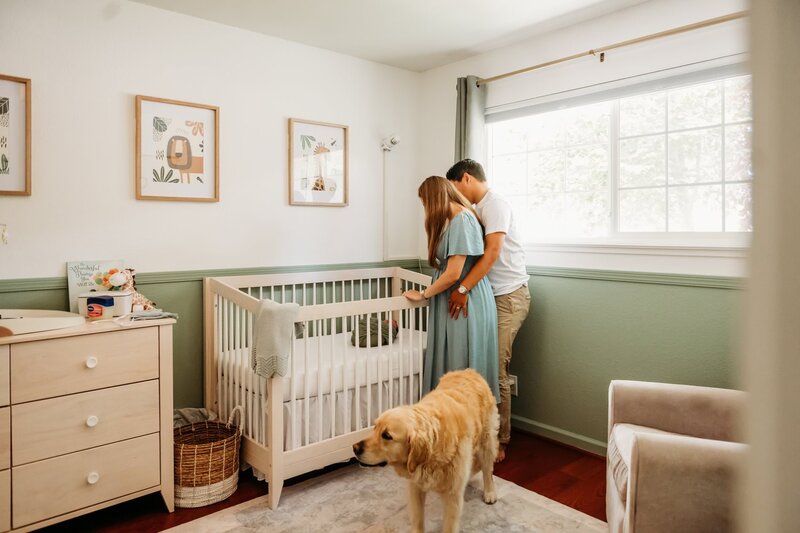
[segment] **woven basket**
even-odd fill
[[[188,508],[199,507],[222,501],[235,492],[238,484],[240,443],[241,439],[242,407],[238,406],[233,409],[226,425],[216,421],[208,421],[195,423],[174,429],[174,457],[175,503],[177,507]],[[231,427],[234,415],[238,411],[239,415],[239,427]]]

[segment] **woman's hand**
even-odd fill
[[[425,300],[425,299],[422,293],[416,290],[404,291],[403,296],[411,301],[418,302]]]

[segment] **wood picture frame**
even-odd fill
[[[32,127],[31,116],[32,100],[30,79],[0,74],[0,195],[19,196],[31,196],[31,160],[31,136]]]
[[[291,118],[288,121],[288,192],[290,205],[337,207],[346,207],[349,202],[349,127],[345,125]]]
[[[219,148],[219,107],[176,100],[136,95],[135,175],[136,200],[218,202],[220,197]]]

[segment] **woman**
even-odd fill
[[[454,320],[450,315],[448,305],[450,291],[458,289],[462,280],[484,252],[483,231],[477,215],[469,203],[448,180],[442,177],[432,176],[423,181],[418,192],[425,211],[425,227],[428,239],[428,262],[435,269],[431,285],[423,291],[408,291],[403,294],[412,301],[430,300],[428,332],[424,372],[423,391],[427,392],[435,388],[441,376],[447,372],[472,367],[485,378],[497,400],[499,399],[498,380],[498,349],[496,308],[490,284],[485,276],[470,292],[467,319]]]

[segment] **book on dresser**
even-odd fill
[[[160,492],[167,511],[174,511],[172,404],[172,318],[119,325],[115,323],[92,323],[72,328],[0,338],[0,532],[30,531],[154,492]]]

